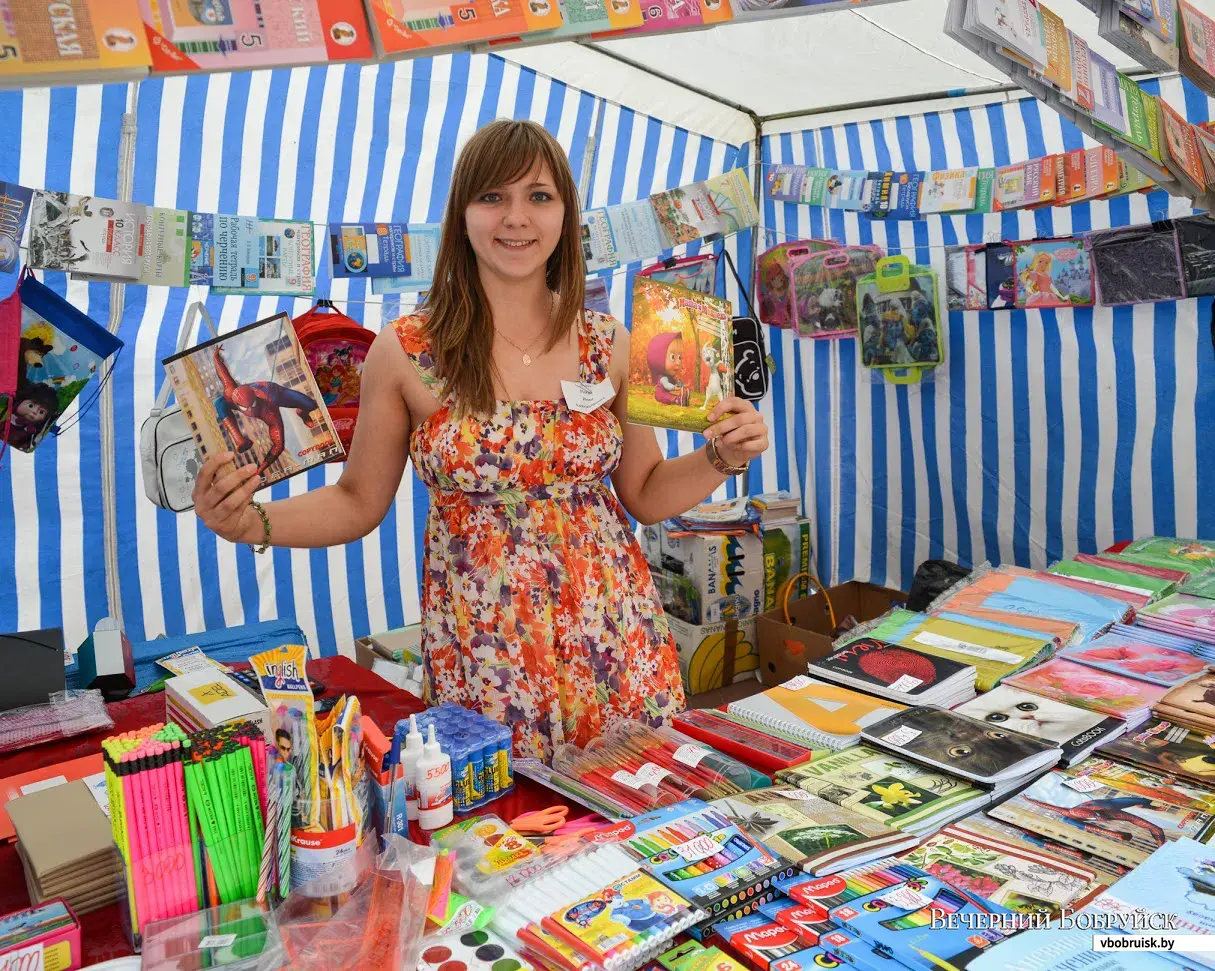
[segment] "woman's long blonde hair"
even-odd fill
[[[536,122],[497,120],[476,132],[461,151],[452,177],[435,268],[434,283],[423,308],[426,330],[436,371],[460,411],[482,414],[491,411],[495,403],[494,330],[491,310],[478,273],[476,257],[465,232],[465,209],[482,193],[509,185],[535,170],[541,161],[548,167],[565,211],[560,241],[547,262],[547,286],[558,295],[544,348],[549,351],[565,337],[583,310],[585,291],[585,263],[581,247],[578,191],[566,156],[557,140]]]

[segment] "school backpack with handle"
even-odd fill
[[[167,374],[163,381],[154,406],[141,428],[140,435],[141,468],[145,494],[157,506],[178,513],[193,509],[192,490],[201,465],[193,435],[179,404],[167,404],[173,387]],[[188,347],[195,332],[195,319],[201,317],[212,336],[217,336],[211,317],[203,303],[195,302],[190,306],[175,349],[179,353]]]

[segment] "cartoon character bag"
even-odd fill
[[[756,262],[755,292],[757,297],[760,320],[771,326],[790,328],[793,323],[789,259],[794,256],[803,256],[820,251],[839,248],[839,244],[832,241],[811,239],[786,242],[773,247],[758,256]]]
[[[906,256],[892,256],[880,259],[874,272],[857,281],[856,307],[860,322],[861,367],[884,370],[888,381],[895,383],[913,383],[920,380],[925,369],[935,367],[943,358],[936,275],[930,267],[911,265]]]
[[[1016,243],[1013,247],[1014,265],[1015,307],[1033,309],[1085,307],[1094,305],[1093,279],[1089,255],[1082,240],[1068,238]]]
[[[21,451],[32,452],[48,433],[56,429],[56,422],[90,381],[105,360],[120,350],[123,342],[41,282],[27,269],[22,274],[18,287],[21,309],[21,318],[16,387],[11,406],[5,408],[0,421],[9,423],[8,444]],[[77,419],[95,398],[79,405]]]
[[[794,325],[799,338],[839,337],[855,333],[858,328],[856,293],[856,283],[862,277],[873,272],[883,252],[876,246],[847,245],[827,251],[789,258],[793,295]]]
[[[311,309],[293,321],[293,326],[344,450],[348,454],[353,438],[358,415],[361,387],[361,375],[366,357],[376,334],[337,310],[330,300],[322,299]],[[328,461],[345,461],[346,455],[340,455]]]

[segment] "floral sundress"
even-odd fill
[[[640,546],[607,480],[622,456],[623,430],[607,406],[588,414],[572,411],[563,400],[499,401],[490,415],[456,416],[430,355],[423,318],[414,315],[393,323],[403,349],[441,406],[411,433],[410,455],[430,494],[422,593],[423,645],[429,703],[452,701],[483,712],[513,729],[515,754],[548,760],[562,743],[585,744],[622,719],[661,724],[683,709],[685,700],[674,642]],[[608,316],[586,310],[579,324],[580,381],[599,382],[607,377],[616,321]]]

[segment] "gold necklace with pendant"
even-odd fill
[[[529,368],[533,362],[529,352],[541,339],[545,336],[543,332],[525,347],[520,346],[500,331],[495,331],[499,336],[522,354],[522,363]],[[555,308],[555,296],[550,290],[550,312],[549,316],[550,322]]]

